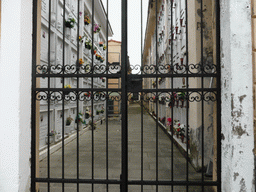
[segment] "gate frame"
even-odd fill
[[[122,65],[126,70],[121,70],[121,75],[122,83],[121,81],[122,93],[122,101],[121,105],[122,113],[122,171],[120,178],[121,191],[126,192],[128,191],[128,185],[132,185],[128,180],[128,132],[127,128],[128,124],[127,107],[128,96],[127,95],[128,91],[126,81],[127,83],[128,77],[126,71],[128,71],[127,54],[127,0],[122,0],[122,46],[121,61]],[[32,65],[32,116],[31,125],[32,123],[31,138],[31,156],[32,160],[31,165],[31,190],[36,189],[36,182],[38,182],[38,179],[36,179],[36,137],[36,110],[35,106],[36,100],[35,90],[36,86],[36,69],[34,65],[37,63],[37,50],[37,41],[38,35],[39,33],[37,29],[38,21],[38,0],[33,0],[33,42]],[[219,0],[216,0],[216,50],[217,54],[216,58],[217,68],[217,107],[217,152],[219,158],[217,160],[217,177],[218,179],[216,183],[219,191],[221,191],[221,132],[221,103],[220,99],[221,93],[221,86],[220,81],[221,77],[220,64],[221,60],[220,59],[220,7]],[[157,183],[161,185],[168,182],[158,181]],[[74,183],[79,183],[78,181]],[[58,181],[56,178],[56,182]]]

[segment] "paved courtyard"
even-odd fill
[[[97,128],[93,131],[94,137],[93,141],[94,147],[93,169],[92,166],[92,131],[88,130],[79,136],[79,179],[106,179],[120,179],[121,169],[121,122],[118,118],[110,120],[107,133],[105,122],[101,125],[97,123]],[[129,142],[128,167],[129,172],[128,174],[129,180],[141,180],[141,131],[141,115],[139,104],[131,104],[128,113],[129,114],[128,141]],[[156,180],[156,122],[144,111],[143,118],[143,180]],[[171,149],[172,145],[171,141],[165,133],[158,127],[158,180],[171,180],[171,166],[172,154]],[[64,177],[67,179],[77,179],[77,140],[75,139],[64,146]],[[174,180],[186,180],[186,160],[174,145],[173,148],[173,172]],[[62,151],[61,149],[50,155],[50,178],[62,178]],[[47,178],[47,157],[40,162],[40,177]],[[202,173],[196,173],[189,163],[189,180],[200,180]],[[57,192],[62,191],[62,185],[55,183],[50,185],[50,192]],[[78,189],[82,192],[90,192],[92,185],[86,184],[80,184]],[[70,192],[77,191],[77,184],[65,184],[65,191]],[[107,186],[105,185],[94,185],[94,192],[107,192]],[[120,192],[119,185],[108,185],[108,192]],[[152,192],[156,191],[155,186],[143,186],[143,191],[148,192]],[[171,191],[171,186],[159,186],[158,191],[160,192]],[[128,191],[137,192],[141,191],[141,186],[130,186]],[[47,184],[40,184],[40,192],[47,192]],[[186,188],[182,186],[176,186],[173,191],[186,191]],[[107,174],[107,163],[106,159],[107,153],[107,147],[106,142],[107,135],[108,133],[108,177]],[[200,187],[191,187],[188,191],[201,191]]]

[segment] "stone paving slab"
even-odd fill
[[[171,165],[172,161],[171,140],[160,128],[156,128],[155,122],[147,113],[143,113],[143,180],[156,180],[156,167],[158,167],[158,180],[171,180]],[[82,179],[92,179],[92,133],[94,136],[94,141],[93,166],[95,179],[106,179],[106,144],[107,140],[106,138],[107,132],[105,122],[101,125],[98,124],[96,129],[84,131],[79,137],[79,177]],[[139,105],[134,104],[129,106],[128,114],[129,118],[128,135],[128,174],[129,180],[141,180],[141,156],[142,152],[141,131],[141,113]],[[109,179],[119,179],[121,171],[121,121],[117,120],[109,120],[108,129],[108,173]],[[77,179],[77,139],[75,139],[64,146],[64,158],[65,178]],[[186,160],[174,145],[173,148],[173,170],[174,180],[186,180]],[[50,171],[50,177],[62,178],[62,148],[51,154]],[[47,157],[40,161],[40,177],[47,178]],[[201,180],[201,173],[196,173],[189,163],[189,178],[192,180]],[[77,184],[65,184],[65,192],[77,191]],[[94,192],[107,192],[107,186],[105,185],[94,185]],[[86,192],[91,190],[91,184],[79,184],[79,191]],[[62,184],[51,184],[50,191],[53,192],[62,191]],[[171,186],[159,186],[158,192],[171,192]],[[120,192],[119,185],[109,185],[109,192]],[[156,191],[156,186],[143,186],[143,191],[153,192]],[[134,192],[141,191],[141,186],[129,186],[129,191]],[[186,191],[186,188],[182,186],[175,186],[173,192]],[[47,191],[47,184],[40,184],[40,192]],[[195,187],[190,187],[188,191],[201,191],[201,188]],[[156,144],[158,139],[158,149],[157,151]],[[158,133],[158,138],[157,140],[156,133]],[[158,166],[156,163],[158,160]]]

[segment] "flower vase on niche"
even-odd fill
[[[80,111],[80,113],[78,113],[78,115],[75,120],[76,125],[77,124],[76,126],[75,124],[75,129],[77,129],[77,126],[78,124],[78,130],[81,130],[82,128],[82,124],[86,122],[82,120],[83,115]]]
[[[48,144],[54,144],[56,140],[55,139],[56,132],[57,131],[53,130],[48,133],[50,134],[47,134],[46,138],[45,136],[45,143]],[[48,143],[48,139],[49,137],[49,141]]]
[[[65,96],[69,94],[70,92],[70,90],[68,90],[72,87],[69,85],[70,84],[64,86],[65,91],[64,89],[63,91],[63,95]]]

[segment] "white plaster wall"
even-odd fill
[[[254,144],[253,141],[253,114],[252,91],[252,76],[251,25],[250,0],[232,0],[234,1],[221,0],[221,60],[222,80],[221,84],[222,88],[222,143],[222,191],[226,192],[237,191],[245,192],[250,191],[254,191],[253,186],[253,168],[254,170],[253,153]]]
[[[1,89],[5,91],[0,91],[0,119],[1,125],[0,144],[1,148],[0,153],[0,191],[9,192],[22,191],[28,191],[30,176],[30,164],[29,160],[30,156],[30,133],[31,81],[32,29],[32,1],[24,0],[3,0],[1,9],[2,13],[1,31],[1,56],[0,73]]]

